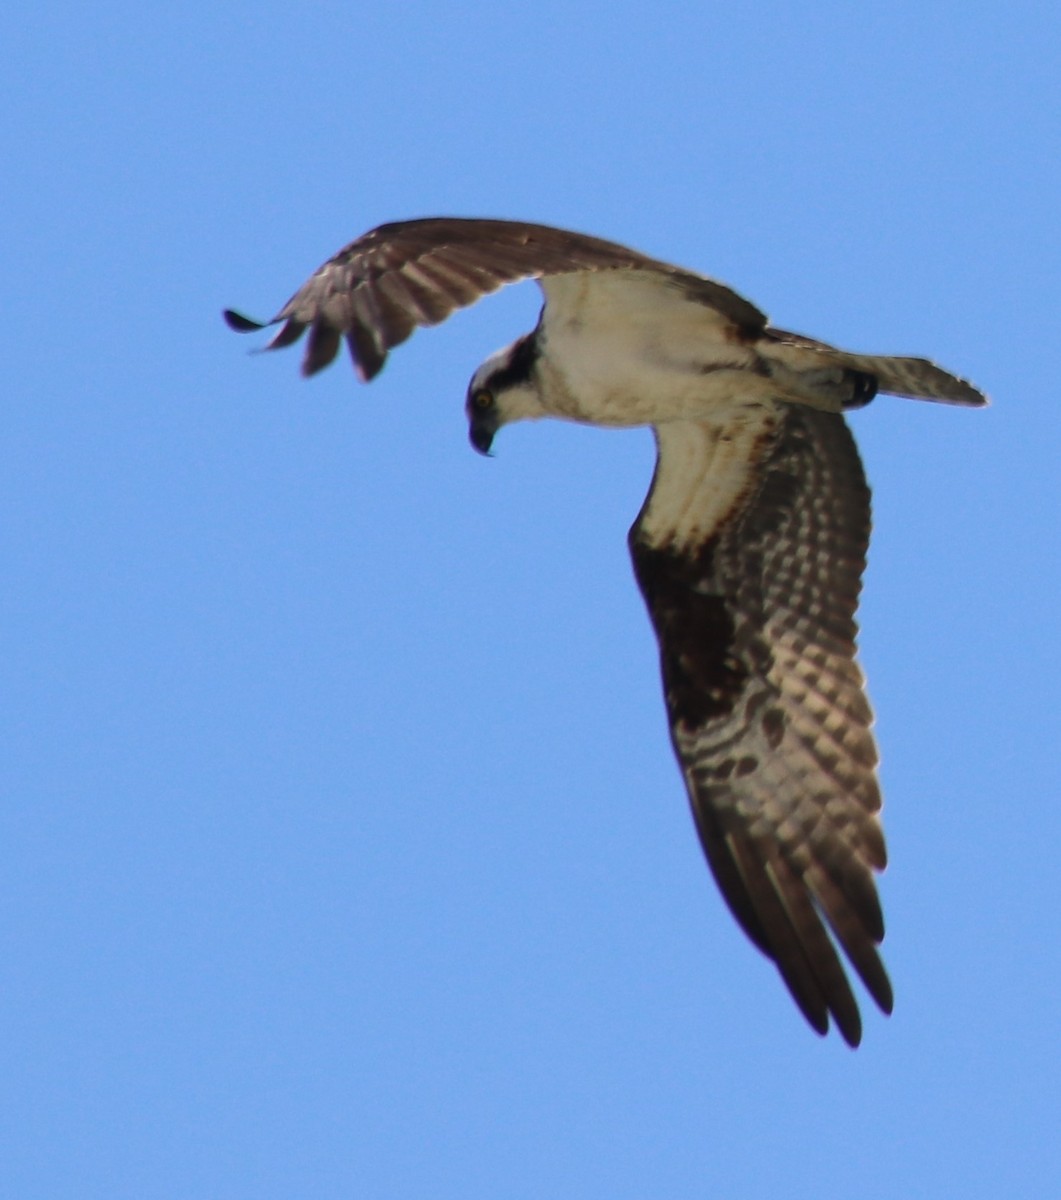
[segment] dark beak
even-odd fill
[[[491,447],[498,425],[492,414],[488,413],[484,414],[474,413],[469,421],[469,439],[473,447],[480,453],[484,455],[489,455]]]

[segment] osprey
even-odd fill
[[[870,496],[854,441],[842,414],[882,393],[968,406],[987,403],[977,388],[924,359],[855,354],[769,326],[761,310],[719,282],[600,239],[545,226],[497,220],[434,218],[385,224],[352,242],[316,271],[268,324],[284,323],[267,348],[287,347],[310,331],[301,371],[310,376],[332,362],[344,338],[359,377],[368,382],[380,371],[392,346],[507,283],[536,278],[546,298],[536,329],[487,359],[473,374],[465,403],[471,443],[485,454],[501,425],[549,416],[606,427],[652,426],[658,451],[654,479],[628,537],[634,570],[657,634],[671,736],[706,859],[736,920],[755,945],[773,960],[798,1007],[815,1031],[827,1033],[831,1016],[849,1046],[861,1040],[861,1016],[837,951],[840,946],[881,1011],[892,1011],[893,991],[877,950],[885,931],[873,873],[886,865],[871,711],[855,656],[856,610],[870,527]],[[265,325],[226,309],[227,324],[239,331],[261,330]]]

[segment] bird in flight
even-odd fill
[[[599,238],[539,225],[490,219],[428,218],[381,225],[348,245],[317,270],[267,325],[283,323],[266,348],[285,348],[309,333],[301,370],[308,377],[331,363],[344,339],[359,377],[370,381],[415,327],[432,325],[508,283],[535,278],[545,297],[537,328],[486,359],[470,379],[465,406],[472,446],[486,454],[499,428],[515,420],[553,417],[606,427],[652,426],[658,450],[654,478],[628,538],[635,574],[657,634],[671,737],[707,862],[730,909],[750,940],[774,962],[798,1007],[814,1030],[825,1035],[832,1019],[849,1046],[861,1042],[861,1018],[838,947],[883,1013],[892,1011],[893,990],[877,950],[885,931],[873,874],[886,866],[871,712],[857,662],[855,613],[870,529],[870,493],[844,411],[866,405],[878,393],[977,407],[987,402],[978,389],[926,359],[855,354],[771,326],[758,308],[719,282]],[[227,324],[243,333],[266,325],[226,309]]]

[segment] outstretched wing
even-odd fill
[[[853,439],[842,416],[793,405],[744,410],[738,422],[663,424],[656,429],[659,453],[653,488],[629,536],[635,571],[659,638],[664,688],[673,740],[708,863],[733,913],[750,938],[773,960],[810,1025],[824,1034],[831,1014],[848,1044],[857,1045],[862,1034],[859,1012],[830,931],[883,1011],[891,1011],[893,992],[876,949],[885,931],[872,873],[886,865],[870,711],[855,655],[855,614],[870,526],[869,493]]]
[[[367,382],[381,370],[389,350],[407,339],[416,327],[437,324],[457,310],[513,281],[582,271],[645,270],[662,274],[691,298],[717,309],[750,336],[765,328],[765,317],[759,310],[724,285],[602,239],[545,226],[490,219],[428,218],[382,225],[348,245],[315,272],[268,324],[284,323],[267,348],[274,349],[294,344],[308,328],[310,335],[302,366],[303,375],[313,374],[334,361],[341,337],[346,339],[359,376]],[[225,319],[234,330],[245,332],[266,327],[232,310],[225,310]]]

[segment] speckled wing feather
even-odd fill
[[[442,217],[383,224],[348,245],[315,272],[268,324],[284,323],[267,348],[291,346],[309,328],[309,340],[301,368],[309,376],[332,362],[344,337],[360,377],[367,382],[381,370],[389,350],[407,339],[416,327],[438,324],[453,312],[514,281],[582,271],[645,270],[661,274],[692,299],[718,309],[749,337],[765,328],[765,317],[758,309],[724,285],[602,239],[550,227],[511,221]],[[244,332],[265,328],[264,324],[227,309],[224,318],[233,329]]]
[[[855,444],[841,415],[779,404],[726,514],[697,539],[670,538],[650,495],[629,536],[635,571],[659,638],[665,695],[675,747],[706,856],[731,910],[750,938],[773,960],[810,1025],[824,1034],[831,1014],[847,1043],[857,1045],[862,1034],[859,1011],[829,930],[883,1011],[891,1011],[892,990],[876,949],[885,931],[872,873],[885,865],[872,717],[855,657],[856,609],[870,526],[869,494]],[[669,449],[662,441],[655,492]]]

